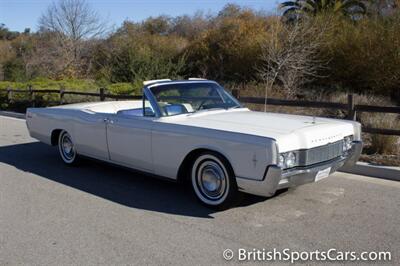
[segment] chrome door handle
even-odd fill
[[[113,124],[114,122],[114,120],[107,118],[103,118],[103,122],[106,123],[108,123]]]

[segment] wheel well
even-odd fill
[[[189,175],[186,174],[190,171],[190,168],[195,159],[201,154],[205,152],[207,152],[219,155],[221,158],[225,160],[233,174],[234,173],[233,169],[229,161],[224,155],[219,152],[210,149],[200,148],[201,149],[196,149],[192,151],[188,154],[186,156],[179,167],[177,179],[178,182],[184,182],[184,181],[189,179]]]
[[[62,131],[62,129],[56,129],[52,131],[51,136],[51,144],[54,146],[58,144],[58,142],[59,136]]]

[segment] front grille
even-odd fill
[[[311,165],[322,162],[331,160],[340,156],[343,155],[343,140],[342,140],[322,146],[309,149],[305,150],[300,150],[299,152],[298,165],[301,166],[306,166]]]

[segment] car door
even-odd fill
[[[74,121],[75,134],[74,137],[76,141],[78,152],[81,154],[103,160],[107,160],[109,159],[107,143],[106,132],[106,124],[107,118],[110,114],[96,113],[91,113],[81,112],[80,116]]]
[[[107,138],[109,153],[111,161],[140,170],[148,172],[152,172],[153,170],[151,150],[151,129],[152,131],[154,117],[123,115],[118,114],[111,117],[107,124]]]

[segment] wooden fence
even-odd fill
[[[143,96],[127,95],[121,95],[109,94],[105,93],[105,89],[100,87],[99,92],[100,93],[88,92],[70,91],[62,89],[57,90],[53,89],[42,89],[38,90],[28,86],[28,89],[6,89],[7,97],[7,102],[12,102],[13,98],[12,93],[28,93],[28,98],[34,108],[35,104],[35,94],[47,94],[51,93],[55,94],[59,94],[59,104],[64,104],[64,95],[75,95],[88,96],[99,97],[99,101],[103,101],[107,98],[114,99],[141,99]]]
[[[325,108],[330,109],[343,110],[347,112],[347,119],[352,120],[356,120],[356,113],[361,112],[395,113],[400,115],[400,107],[396,106],[390,107],[355,104],[355,98],[353,94],[349,94],[348,97],[347,103],[328,102],[316,101],[289,100],[281,99],[267,98],[267,105],[299,107],[318,108]],[[104,101],[108,98],[117,100],[142,99],[142,96],[130,95],[118,95],[106,93],[104,88],[100,88],[98,93],[88,92],[69,91],[62,89],[58,90],[52,89],[37,90],[30,87],[27,89],[7,89],[2,91],[7,93],[7,102],[10,103],[13,101],[12,93],[27,93],[29,101],[31,106],[35,107],[35,94],[49,94],[47,93],[59,94],[59,104],[64,104],[64,95],[75,95],[99,97],[99,101]],[[265,105],[265,99],[261,97],[254,97],[240,96],[238,89],[231,92],[239,101],[243,103],[260,104]],[[363,132],[371,133],[375,134],[392,135],[400,136],[400,129],[387,129],[367,127],[363,127]]]

